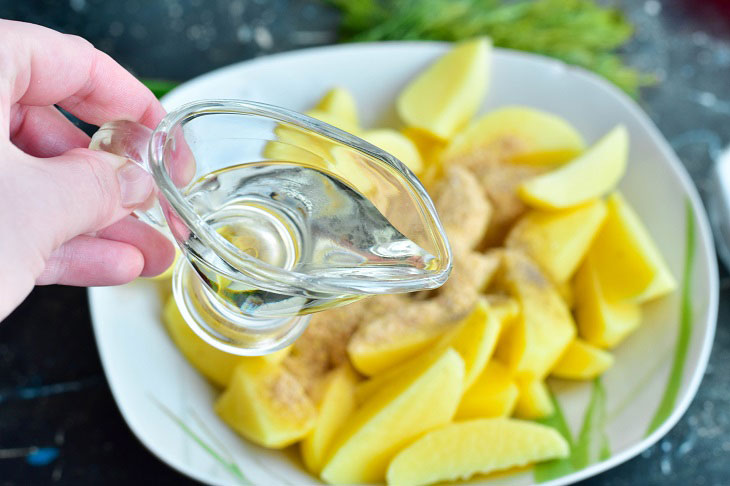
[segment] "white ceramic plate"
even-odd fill
[[[604,375],[600,384],[551,382],[573,438],[590,452],[587,466],[579,469],[564,462],[561,478],[543,470],[551,485],[567,484],[596,474],[631,458],[658,440],[677,422],[696,393],[709,356],[715,328],[718,302],[718,280],[715,254],[706,215],[691,180],[662,135],[638,106],[620,91],[594,75],[539,56],[503,50],[495,50],[490,89],[483,112],[503,105],[524,104],[562,115],[592,142],[619,122],[626,124],[631,135],[630,166],[620,188],[646,223],[680,284],[687,273],[687,280],[674,295],[646,307],[643,326],[616,350],[616,365]],[[173,345],[160,322],[160,301],[153,283],[140,281],[122,287],[89,289],[93,322],[101,359],[115,399],[130,428],[155,455],[181,472],[209,484],[319,484],[288,453],[264,450],[239,438],[211,411],[217,392],[189,365]],[[382,43],[348,45],[304,50],[243,62],[205,75],[181,85],[163,100],[168,110],[189,101],[206,98],[237,98],[266,102],[301,111],[310,107],[327,89],[337,84],[350,89],[357,99],[365,127],[392,122],[394,97],[409,80],[448,48],[444,43]],[[671,368],[686,345],[686,361],[675,366],[676,398],[669,396],[651,432],[647,432],[667,390]],[[532,470],[507,477],[471,480],[470,484],[530,484],[536,481]],[[691,332],[687,339],[677,339],[681,325]],[[581,427],[587,410],[592,410],[590,427]],[[682,314],[682,302],[691,304]],[[695,245],[687,245],[691,233]]]

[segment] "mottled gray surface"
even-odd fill
[[[194,484],[159,462],[133,438],[117,411],[102,372],[91,333],[84,290],[70,288],[40,288],[0,326],[0,486],[47,484]],[[139,76],[183,80],[235,61],[279,51],[333,42],[337,14],[310,0],[252,0],[214,1],[190,0],[58,1],[0,0],[0,17],[30,21],[86,37]],[[637,26],[638,35],[626,52],[630,63],[657,74],[661,83],[643,91],[641,103],[678,152],[703,193],[713,158],[730,140],[730,10],[727,0],[626,0],[621,3]],[[716,341],[704,382],[687,414],[666,438],[634,460],[583,483],[593,485],[730,485],[730,328],[730,280],[723,270],[721,307]],[[47,447],[41,455],[29,447]]]

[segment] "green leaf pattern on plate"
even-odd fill
[[[674,359],[663,397],[647,430],[646,435],[650,435],[655,430],[668,418],[674,408],[681,384],[692,332],[692,294],[691,289],[695,258],[696,239],[694,214],[689,199],[686,203],[686,244],[685,257],[682,281],[682,291],[680,303],[680,323]]]
[[[590,400],[584,415],[583,422],[578,438],[574,441],[566,421],[560,404],[551,392],[551,398],[555,411],[553,415],[547,418],[539,420],[542,424],[553,427],[568,441],[571,449],[570,457],[543,462],[534,467],[534,477],[536,482],[545,482],[569,474],[586,467],[591,464],[605,459],[610,456],[610,446],[605,432],[606,416],[606,392],[599,377],[593,381]]]
[[[599,377],[593,381],[590,400],[584,415],[581,429],[576,441],[573,440],[560,405],[555,396],[551,396],[556,412],[551,416],[538,422],[553,427],[566,438],[571,448],[571,453],[568,458],[549,461],[535,465],[534,476],[536,482],[545,482],[575,472],[592,464],[609,458],[611,454],[610,447],[605,431],[606,421],[606,392]],[[696,248],[695,220],[691,204],[686,201],[686,246],[682,282],[682,292],[680,302],[680,322],[672,366],[664,393],[645,435],[650,435],[669,417],[674,409],[681,384],[692,332],[692,285]]]

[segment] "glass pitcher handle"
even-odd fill
[[[130,121],[112,121],[102,125],[92,137],[88,149],[104,151],[130,159],[146,171],[151,174],[148,157],[149,153],[148,148],[152,133],[151,129],[138,123]],[[161,208],[156,198],[153,203],[145,208],[139,208],[133,212],[139,219],[159,229],[167,229],[167,225]],[[156,194],[159,189],[155,188]],[[167,235],[167,231],[163,232]]]

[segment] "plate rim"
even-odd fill
[[[674,427],[685,413],[695,397],[708,363],[716,330],[719,304],[719,278],[717,260],[710,257],[715,254],[714,242],[707,215],[697,189],[688,172],[662,133],[644,110],[624,92],[603,78],[583,68],[567,64],[559,60],[532,53],[510,49],[494,47],[495,57],[521,58],[581,77],[613,97],[646,127],[650,138],[657,146],[663,158],[679,181],[691,206],[698,237],[695,252],[701,250],[709,256],[708,275],[707,330],[694,371],[687,385],[687,391],[675,405],[671,413],[659,427],[636,444],[602,461],[592,464],[586,468],[540,484],[546,486],[562,486],[586,479],[611,469],[635,457],[656,443]],[[243,67],[250,68],[255,65],[281,61],[291,57],[300,57],[324,52],[398,48],[433,49],[445,50],[452,43],[436,41],[384,41],[311,47],[278,53],[241,61],[209,71],[182,83],[160,99],[163,105],[169,104],[180,93],[192,85],[233,72]],[[87,289],[92,327],[103,370],[116,404],[127,426],[140,443],[164,464],[199,481],[209,482],[209,478],[198,473],[197,469],[169,461],[158,453],[129,422],[126,411],[118,398],[119,393],[109,375],[108,358],[101,351],[97,323],[98,305],[95,301],[95,287]]]

